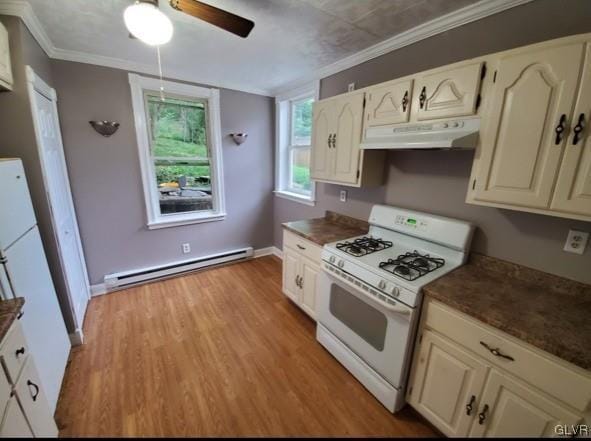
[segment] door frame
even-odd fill
[[[37,92],[44,96],[52,102],[53,108],[53,115],[55,119],[60,147],[60,153],[62,169],[67,183],[67,197],[73,220],[73,226],[75,238],[81,262],[86,290],[87,299],[90,300],[91,296],[90,286],[87,268],[79,232],[76,212],[74,207],[67,167],[63,147],[63,143],[57,107],[57,94],[54,88],[50,87],[45,81],[36,74],[31,66],[25,65],[27,88],[31,109],[33,122],[44,186],[48,204],[50,208],[53,233],[57,246],[60,263],[60,269],[65,281],[71,318],[75,327],[75,331],[69,335],[72,345],[79,345],[83,343],[83,318],[79,320],[74,309],[73,297],[68,282],[68,278],[65,268],[65,261],[57,231],[58,226],[51,210],[52,204],[48,191],[49,185],[49,180],[44,159],[40,129],[38,125],[38,116],[34,94]]]

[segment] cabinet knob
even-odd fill
[[[419,99],[420,104],[420,108],[423,109],[425,104],[426,98],[426,86],[423,86],[423,87],[420,94]]]
[[[565,131],[566,127],[566,114],[562,114],[560,118],[559,122],[555,129],[556,136],[555,141],[555,145],[559,145],[562,141],[563,137],[563,132]]]
[[[486,404],[485,404],[482,410],[478,415],[479,421],[479,425],[483,425],[486,419],[489,408],[490,407]]]
[[[473,409],[473,405],[475,401],[476,398],[475,395],[472,395],[470,400],[468,404],[466,406],[466,415],[470,416]]]
[[[408,90],[407,90],[404,95],[402,100],[402,104],[403,112],[406,112],[407,107],[408,103],[408,97],[409,93]]]
[[[584,128],[584,121],[585,117],[584,113],[580,113],[578,121],[577,124],[573,129],[574,134],[573,141],[573,145],[577,145],[577,144],[582,137],[581,134],[583,132]]]
[[[23,347],[21,347],[15,351],[15,355],[17,358],[21,355],[24,355],[25,353],[25,348]]]

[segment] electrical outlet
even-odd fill
[[[351,83],[349,83],[348,86],[348,92],[351,92],[355,90],[355,82]]]
[[[584,252],[588,241],[589,233],[575,230],[570,230],[564,247],[564,251],[568,252],[582,255]]]
[[[347,198],[347,191],[345,190],[341,190],[340,193],[340,201],[342,202],[346,202]]]
[[[191,252],[191,248],[189,243],[183,243],[182,246],[182,252],[185,254],[187,254]]]

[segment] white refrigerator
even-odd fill
[[[20,319],[30,351],[35,361],[52,413],[55,409],[71,346],[47,263],[29,193],[22,163],[19,159],[0,159],[0,295],[5,299],[24,296],[25,302],[22,315]]]

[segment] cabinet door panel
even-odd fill
[[[316,315],[315,305],[316,307],[316,285],[317,277],[320,271],[319,266],[311,260],[303,256],[301,258],[301,273],[303,289],[302,290],[302,301],[301,306],[304,311],[313,318],[315,319]]]
[[[409,120],[412,86],[412,80],[404,80],[406,81],[391,82],[381,86],[377,86],[371,89],[367,93],[367,99],[364,113],[365,117],[364,124],[364,129],[386,125],[405,123]]]
[[[555,210],[591,216],[591,138],[590,134],[591,114],[591,45],[587,48],[581,83],[576,105],[571,124],[571,131],[577,124],[581,123],[582,130],[575,145],[574,140],[575,135],[572,131],[568,140],[558,178],[555,192],[552,201],[551,208]]]
[[[32,438],[33,434],[17,401],[16,397],[11,397],[8,402],[0,428],[0,438]]]
[[[35,437],[57,437],[58,431],[52,413],[50,410],[49,405],[32,356],[29,356],[16,386],[16,394],[19,402],[24,412]]]
[[[295,302],[299,303],[300,289],[296,283],[296,277],[299,277],[299,272],[300,258],[297,252],[288,247],[284,247],[283,254],[283,292]]]
[[[313,117],[312,138],[311,179],[329,179],[331,174],[332,150],[329,143],[329,137],[333,132],[334,120],[333,122],[334,101],[327,102],[318,102],[314,103]]]
[[[537,51],[517,54],[502,58],[498,61],[496,82],[491,90],[489,114],[481,135],[481,155],[477,180],[475,199],[534,208],[548,208],[566,138],[557,139],[555,130],[561,119],[561,115],[570,116],[583,54],[583,44],[574,44],[569,46],[553,47]],[[565,120],[565,131],[570,123]]]
[[[363,92],[345,97],[337,101],[337,106],[335,109],[335,124],[336,144],[334,149],[334,168],[331,180],[346,183],[356,183],[358,179],[358,173],[360,162],[360,153],[361,131],[363,112]]]
[[[425,74],[415,82],[415,89],[413,95],[413,113],[416,120],[421,121],[435,119],[475,115],[476,111],[476,105],[481,79],[482,61],[471,64]]]
[[[463,436],[467,434],[478,407],[479,397],[488,369],[484,362],[465,351],[461,347],[430,331],[426,330],[423,334],[415,367],[416,371],[409,400],[410,404],[444,433],[449,436]],[[468,415],[466,407],[472,400],[473,409]]]
[[[536,392],[532,388],[493,369],[485,386],[478,413],[483,412],[484,406],[488,405],[482,425],[477,418],[473,424],[470,436],[481,437],[536,437],[557,435],[554,431],[557,424],[573,425],[582,422],[582,417],[566,409],[556,402]]]

